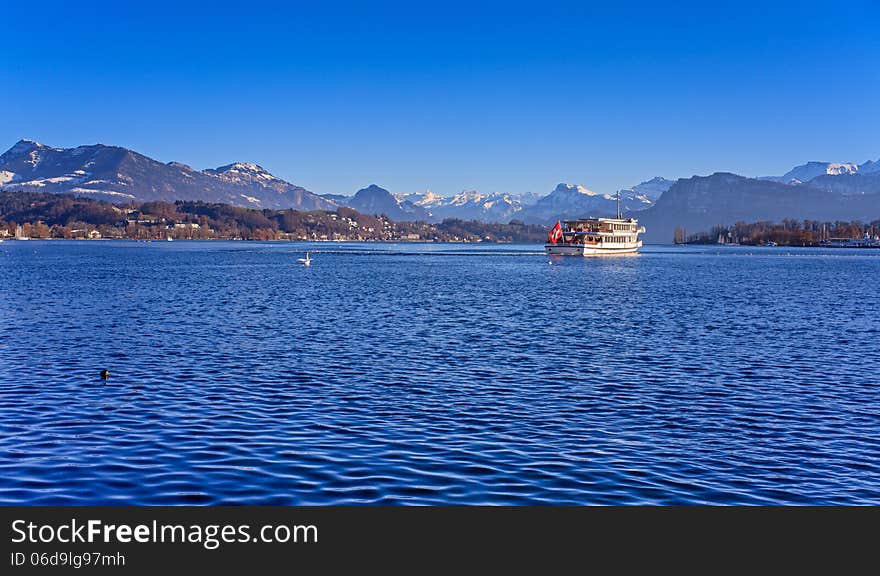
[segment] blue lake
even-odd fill
[[[636,257],[547,259],[538,246],[503,245],[199,242],[27,242],[0,243],[0,504],[880,504],[880,251],[649,246]],[[314,260],[309,269],[295,262],[308,248]]]

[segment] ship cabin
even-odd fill
[[[642,231],[638,226],[636,219],[596,218],[564,221],[562,234],[564,244],[615,244],[636,242],[638,238],[638,233]]]

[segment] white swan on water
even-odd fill
[[[302,262],[304,266],[308,267],[311,263],[311,259],[310,258],[308,250],[305,258],[301,258],[297,259],[298,262]]]

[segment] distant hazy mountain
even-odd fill
[[[400,200],[387,190],[373,184],[360,190],[344,204],[364,214],[384,214],[392,220],[400,221],[427,220],[429,215],[425,209],[407,200]]]
[[[537,200],[535,204],[522,210],[518,218],[528,223],[549,223],[553,221],[586,217],[604,217],[615,216],[617,212],[617,195],[597,193],[580,185],[561,183],[548,195]],[[661,195],[671,185],[670,181],[658,177],[628,189],[620,190],[620,212],[637,212],[650,207],[655,199]]]
[[[394,195],[400,202],[410,202],[415,205],[419,206],[429,211],[448,202],[449,198],[436,194],[429,190],[423,193],[419,192]]]
[[[476,220],[484,222],[496,222],[507,223],[517,215],[523,208],[523,204],[519,197],[510,194],[498,193],[487,194],[474,191],[464,191],[449,197],[443,197],[429,191],[423,194],[407,194],[405,198],[428,212],[431,221],[438,222],[448,218],[456,218],[466,220]]]
[[[859,174],[868,174],[873,173],[880,172],[880,160],[874,161],[869,160],[859,166]]]
[[[621,190],[621,197],[622,203],[625,198],[639,201],[647,208],[658,200],[660,196],[674,184],[674,180],[669,180],[658,176],[627,189]]]
[[[333,203],[302,188],[277,178],[258,166],[251,164],[236,163],[213,170],[200,171],[178,162],[162,163],[125,148],[98,144],[73,148],[55,148],[27,140],[21,140],[0,157],[0,185],[2,189],[70,194],[106,200],[117,203],[127,202],[191,200],[225,203],[240,206],[278,209],[293,208],[307,210],[336,208]]]
[[[517,198],[509,194],[498,193],[484,194],[474,191],[466,191],[455,195],[444,204],[433,208],[432,211],[435,217],[440,220],[451,217],[467,220],[477,220],[487,222],[501,222],[506,223],[513,219],[523,209],[522,202]]]
[[[875,195],[880,194],[880,171],[875,171],[863,172],[861,169],[858,173],[852,174],[830,175],[822,175],[814,178],[804,185],[807,186],[848,195],[861,195],[866,194]]]
[[[514,198],[519,201],[522,206],[525,207],[532,206],[544,196],[533,192],[525,192],[525,193],[513,195]]]
[[[535,202],[531,194],[519,195],[500,193],[485,194],[475,191],[465,191],[452,196],[442,196],[430,191],[422,193],[393,194],[373,184],[353,197],[326,194],[321,196],[338,204],[352,207],[362,212],[396,214],[398,220],[423,220],[436,223],[448,218],[506,223],[516,218],[527,202]]]
[[[795,186],[802,185],[843,194],[873,194],[880,193],[880,160],[874,161],[869,160],[861,164],[834,162],[809,162],[794,168],[782,176],[776,177],[760,177],[761,180],[780,182]]]
[[[352,197],[338,194],[331,194],[327,193],[325,194],[319,194],[320,197],[328,201],[341,206],[347,206]]]
[[[763,179],[754,179],[727,173],[716,173],[709,176],[680,179],[665,192],[650,209],[640,212],[637,216],[647,229],[644,239],[648,242],[667,243],[672,241],[675,227],[684,227],[688,233],[705,231],[716,225],[729,225],[737,222],[778,221],[785,219],[847,220],[860,219],[869,221],[880,217],[880,193],[858,194],[847,194],[831,189],[822,189],[811,184],[792,185]],[[876,177],[876,174],[860,175],[843,173],[838,175],[824,175],[819,178],[843,179]]]

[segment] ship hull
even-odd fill
[[[612,255],[635,254],[642,245],[642,241],[634,243],[611,247],[580,244],[545,244],[545,249],[547,254],[553,256],[601,256]]]

